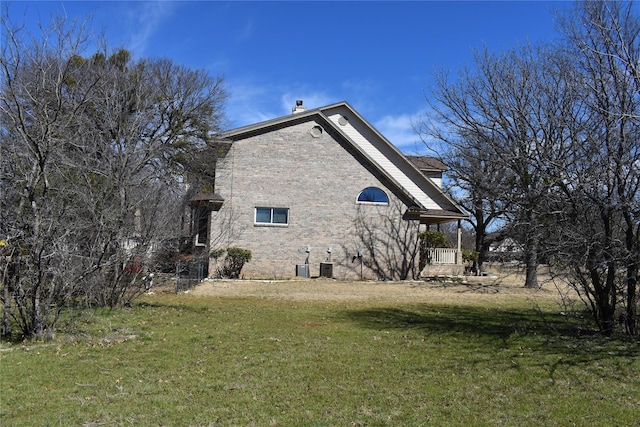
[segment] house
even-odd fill
[[[428,156],[424,156],[406,155],[407,159],[411,161],[422,173],[433,181],[438,187],[442,187],[443,174],[447,169],[445,164],[440,159]]]
[[[524,256],[524,245],[513,238],[509,237],[505,237],[495,241],[489,246],[488,260],[492,261],[503,262],[515,261],[522,260]]]
[[[440,187],[443,164],[434,160],[428,164],[414,158],[415,165],[346,102],[307,110],[299,100],[290,115],[216,134],[217,140],[228,145],[224,157],[217,161],[214,193],[197,197],[194,206],[200,213],[195,243],[211,251],[222,248],[237,247],[252,250],[252,260],[243,267],[242,276],[246,278],[277,278],[326,276],[343,279],[400,279],[417,277],[420,272],[418,256],[418,232],[436,224],[465,219],[467,215]],[[430,258],[459,267],[461,263],[460,238],[457,248],[441,249],[449,254]],[[216,264],[211,264],[209,274],[215,274]]]

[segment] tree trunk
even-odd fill
[[[476,264],[476,275],[481,277],[483,269],[483,264],[488,258],[490,243],[487,237],[487,230],[490,220],[485,217],[485,209],[477,209],[474,211],[475,223],[475,251],[477,252],[478,256]]]
[[[2,338],[7,338],[11,337],[12,333],[11,317],[10,314],[12,309],[11,294],[11,282],[15,274],[11,273],[12,265],[12,258],[10,255],[2,273],[3,305],[3,321]],[[16,267],[16,272],[19,271]]]
[[[477,225],[476,230],[475,249],[478,254],[478,257],[476,269],[476,275],[478,276],[482,275],[482,271],[483,265],[487,258],[488,249],[488,245],[485,245],[486,230],[483,226]]]
[[[627,331],[630,335],[638,335],[638,320],[637,316],[638,296],[638,290],[637,286],[640,267],[640,223],[638,226],[637,232],[630,212],[626,211],[624,214],[626,226],[625,238],[626,248],[629,254],[630,258],[627,264],[626,273],[627,294],[625,323]]]
[[[616,267],[615,262],[607,262],[607,275],[605,285],[600,288],[600,292],[598,296],[598,303],[601,314],[600,317],[600,327],[606,336],[611,336],[614,330],[616,321],[615,316],[615,312],[617,296],[615,284],[615,271]]]
[[[37,337],[41,337],[44,332],[43,320],[41,314],[41,310],[39,294],[38,290],[34,290],[34,295],[32,300],[33,306],[32,318],[31,331],[33,336]]]
[[[637,317],[638,293],[637,285],[638,271],[638,267],[637,263],[632,263],[634,264],[627,269],[627,298],[626,317],[625,321],[627,332],[631,335],[638,335],[637,327],[638,321]]]
[[[525,249],[525,261],[526,269],[525,288],[539,288],[537,273],[538,263],[538,246],[537,237],[533,236],[529,236],[527,239],[527,243]]]

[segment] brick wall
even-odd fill
[[[366,211],[373,224],[390,215],[397,215],[400,209],[393,209],[400,201],[383,182],[384,178],[378,177],[362,165],[347,146],[342,145],[324,130],[317,136],[319,124],[312,120],[234,142],[225,159],[218,163],[216,190],[225,200],[220,211],[212,213],[212,248],[234,246],[250,249],[254,258],[242,270],[244,278],[283,278],[295,276],[295,264],[304,264],[308,257],[311,276],[318,276],[320,263],[326,261],[329,255],[327,249],[332,248],[331,260],[334,264],[334,278],[360,278],[360,264],[352,259],[361,245],[354,227],[359,208]],[[289,222],[287,226],[267,226],[254,224],[255,207],[289,208]],[[390,206],[376,206],[357,204],[356,199],[361,190],[370,186],[382,188],[390,198]],[[365,271],[365,278],[378,278],[370,271]],[[304,250],[311,247],[309,255]]]

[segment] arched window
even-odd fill
[[[363,190],[359,193],[357,200],[358,203],[369,203],[388,204],[389,200],[385,192],[379,188],[375,187],[368,187]]]

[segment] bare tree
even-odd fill
[[[64,135],[71,134],[83,107],[70,98],[64,96],[69,64],[59,59],[71,56],[82,47],[85,41],[83,28],[72,27],[68,31],[60,20],[54,21],[49,32],[42,35],[47,39],[56,37],[57,43],[28,45],[21,37],[21,31],[9,25],[4,12],[2,18],[4,41],[0,60],[2,93],[0,100],[0,111],[2,123],[2,174],[1,178],[2,198],[0,209],[2,216],[2,234],[5,239],[3,254],[3,287],[4,319],[13,319],[24,335],[42,335],[46,332],[51,333],[61,309],[79,284],[71,278],[81,276],[84,262],[72,259],[65,250],[70,246],[64,239],[66,232],[61,226],[68,220],[69,198],[60,197],[60,183],[52,166],[56,161],[56,155],[65,144]],[[5,335],[10,333],[9,321],[5,320]]]
[[[509,170],[487,157],[487,151],[484,147],[485,141],[470,135],[459,140],[450,139],[442,156],[449,169],[446,188],[459,204],[471,213],[469,221],[475,234],[474,248],[478,255],[476,274],[481,274],[484,262],[488,259],[490,244],[501,240],[510,232],[506,224],[508,208],[503,198],[499,197],[510,176]],[[432,134],[440,134],[439,138],[443,140],[444,136],[434,128]]]
[[[84,26],[70,26],[59,18],[38,38],[12,26],[4,12],[1,24],[8,40],[2,46],[0,99],[1,187],[2,281],[5,325],[4,334],[10,333],[10,318],[15,322],[24,336],[53,332],[60,310],[73,301],[112,307],[127,303],[146,288],[141,278],[151,253],[160,240],[167,237],[180,212],[187,168],[195,153],[206,148],[210,133],[218,131],[223,117],[222,106],[226,96],[222,80],[212,78],[204,71],[194,71],[165,60],[132,60],[126,50],[100,52],[83,58],[83,46],[89,34]]]
[[[536,286],[535,269],[540,253],[568,273],[569,280],[585,299],[601,331],[612,334],[619,319],[631,334],[637,334],[638,282],[640,259],[640,82],[638,71],[640,60],[640,23],[631,2],[585,1],[576,4],[573,13],[561,17],[567,44],[554,46],[520,47],[501,55],[491,55],[486,50],[476,56],[474,73],[464,70],[453,84],[443,74],[439,78],[432,103],[438,122],[430,128],[430,135],[446,143],[456,184],[470,200],[470,206],[478,205],[477,196],[484,204],[499,200],[507,225],[524,243],[527,272],[526,286]],[[483,163],[476,159],[485,159],[504,180],[492,181],[483,176]],[[617,308],[621,304],[626,308],[621,314]]]
[[[620,317],[630,334],[637,334],[638,279],[640,260],[640,89],[637,66],[640,62],[640,21],[631,2],[590,1],[577,4],[574,12],[562,22],[569,44],[567,53],[581,78],[575,82],[580,88],[585,109],[588,113],[571,148],[571,169],[562,180],[566,207],[570,206],[570,226],[562,228],[562,253],[573,268],[572,281],[589,302],[597,324],[606,334],[611,334],[615,326],[618,304],[625,306],[624,313]]]
[[[431,135],[447,145],[451,158],[465,156],[458,163],[453,162],[470,202],[471,212],[477,211],[476,225],[482,235],[486,208],[490,219],[499,214],[520,236],[525,250],[526,276],[525,287],[538,287],[537,271],[541,231],[541,210],[556,174],[555,165],[564,165],[565,147],[570,142],[570,130],[566,127],[567,120],[580,112],[573,109],[572,97],[574,93],[568,85],[567,74],[570,70],[562,56],[553,54],[554,50],[546,46],[525,45],[499,55],[492,55],[486,49],[475,56],[475,73],[465,68],[454,82],[450,82],[445,73],[440,75],[430,103],[436,114],[436,123],[430,126]],[[485,177],[484,172],[493,172],[492,178]]]
[[[132,259],[147,261],[152,248],[166,237],[166,223],[176,216],[158,217],[159,207],[175,196],[173,192],[183,183],[187,168],[196,153],[201,154],[207,147],[210,132],[219,130],[220,110],[219,106],[225,96],[220,80],[214,80],[202,71],[193,71],[174,64],[167,60],[130,62],[125,51],[118,51],[103,62],[90,59],[89,71],[105,75],[100,85],[95,86],[101,106],[92,112],[93,125],[89,127],[96,133],[85,134],[83,141],[91,138],[90,149],[100,146],[100,154],[110,161],[99,163],[105,166],[90,171],[100,173],[106,184],[102,187],[107,191],[100,199],[110,201],[108,227],[111,232],[102,235],[111,241],[120,242],[106,257],[102,254],[107,269],[101,268],[101,274],[108,270],[108,284],[100,288],[110,290],[99,303],[114,306],[120,303],[135,282],[136,276],[126,264]],[[93,217],[104,216],[104,208],[100,206]]]

